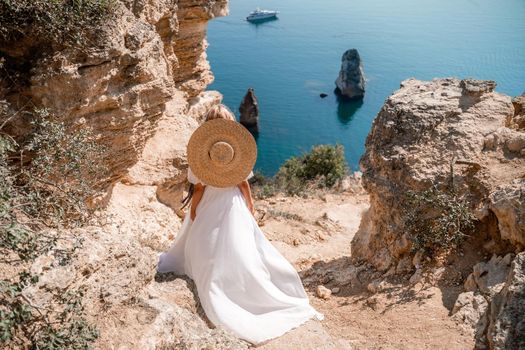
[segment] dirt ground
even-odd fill
[[[442,269],[416,283],[410,283],[409,276],[384,276],[368,267],[356,265],[351,258],[350,243],[358,228],[362,213],[368,208],[368,197],[361,191],[348,191],[340,193],[321,193],[302,199],[279,196],[257,201],[256,206],[260,226],[271,241],[296,267],[300,273],[312,305],[326,317],[323,321],[312,320],[280,337],[256,348],[266,349],[472,349],[475,344],[470,330],[451,319],[449,314],[457,296],[463,290],[461,285],[462,273],[451,268]],[[330,296],[319,297],[317,290],[322,285],[332,292]]]

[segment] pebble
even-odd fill
[[[324,286],[322,285],[318,285],[316,291],[317,298],[318,297],[322,299],[329,299],[332,293],[332,291]]]

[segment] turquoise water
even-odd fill
[[[312,145],[323,143],[339,143],[344,145],[349,165],[357,171],[359,158],[364,153],[364,143],[373,119],[388,96],[399,87],[400,81],[412,77],[423,79],[452,76],[495,80],[498,84],[496,90],[514,96],[525,92],[525,0],[315,0],[230,0],[230,16],[213,20],[209,23],[208,38],[208,57],[216,80],[209,88],[219,90],[224,96],[224,103],[237,113],[239,105],[249,86],[254,88],[260,104],[260,132],[257,139],[259,153],[256,168],[268,175],[272,175],[287,158],[309,150]],[[365,98],[360,102],[339,102],[333,92],[343,52],[350,48],[357,48],[364,63],[367,86]],[[280,11],[279,19],[257,25],[246,22],[243,18],[257,6]],[[319,98],[321,91],[330,95],[324,99]]]

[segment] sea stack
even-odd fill
[[[359,53],[356,49],[350,49],[343,54],[341,68],[339,75],[335,82],[336,86],[336,92],[343,97],[350,99],[358,99],[363,98],[365,91],[365,82],[362,64]]]
[[[246,127],[250,132],[258,132],[259,111],[258,102],[253,89],[249,88],[239,108],[240,116],[240,123]]]

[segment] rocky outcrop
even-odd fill
[[[508,254],[504,257],[494,255],[489,262],[481,262],[475,265],[473,271],[466,280],[464,288],[468,291],[459,295],[452,311],[452,317],[465,326],[473,330],[476,343],[476,349],[518,350],[525,346],[525,291],[525,253],[520,253],[514,258],[513,254]]]
[[[404,228],[405,223],[404,210],[408,204],[405,194],[409,191],[425,190],[434,184],[453,184],[457,191],[468,198],[478,220],[476,239],[488,252],[499,253],[522,250],[525,246],[525,231],[524,227],[525,157],[522,141],[525,133],[515,126],[515,116],[522,113],[510,97],[493,91],[496,83],[488,81],[449,79],[434,79],[427,82],[410,79],[402,82],[400,89],[390,96],[375,119],[366,142],[366,151],[361,160],[364,187],[370,195],[371,207],[352,243],[352,250],[355,257],[373,263],[379,270],[410,271],[419,260],[412,258],[411,243]]]
[[[504,350],[525,349],[525,252],[517,255],[512,264],[504,287],[499,294],[493,298],[488,318],[490,323],[487,332],[487,339],[490,349]]]
[[[507,126],[510,127],[521,130],[525,130],[525,93],[520,96],[514,98],[512,101],[514,108],[514,115],[509,116],[507,122]]]
[[[48,109],[72,127],[91,127],[100,140],[108,149],[104,162],[109,168],[109,177],[103,180],[108,187],[120,180],[124,183],[156,186],[177,193],[184,175],[184,159],[185,145],[191,132],[198,124],[196,120],[212,105],[221,101],[221,95],[215,92],[204,92],[206,86],[214,80],[206,58],[206,26],[208,20],[227,13],[227,1],[203,0],[187,0],[179,1],[163,0],[154,2],[121,0],[116,2],[114,18],[105,27],[102,42],[80,50],[71,48],[55,52],[37,60],[27,61],[32,67],[23,90],[4,91],[5,97],[15,106],[17,102],[31,100],[30,105]],[[6,52],[13,55],[25,50],[18,49]],[[25,56],[16,58],[24,61]]]
[[[239,108],[240,116],[240,123],[246,127],[249,130],[253,132],[258,132],[259,114],[259,108],[258,101],[253,89],[249,88],[241,103]]]
[[[357,50],[355,49],[350,49],[343,54],[341,67],[339,75],[335,82],[336,86],[336,92],[345,98],[354,99],[358,99],[363,97],[365,92],[365,81],[361,58]]]
[[[173,212],[180,204],[186,176],[186,144],[192,132],[210,107],[220,102],[222,97],[219,92],[204,91],[213,78],[206,57],[206,29],[208,19],[227,14],[227,1],[205,0],[133,0],[115,1],[115,16],[105,29],[105,40],[99,45],[77,50],[71,47],[23,64],[31,66],[24,86],[13,89],[1,80],[0,93],[15,110],[27,105],[46,108],[72,128],[90,127],[108,150],[103,161],[109,168],[109,177],[102,179],[106,192],[104,221],[97,226],[62,232],[64,237],[82,237],[83,244],[69,264],[63,266],[52,252],[34,262],[31,271],[40,277],[37,287],[31,291],[32,300],[48,300],[47,288],[85,289],[84,299],[88,320],[98,328],[101,336],[93,346],[98,349],[136,349],[185,348],[246,349],[248,344],[218,328],[212,330],[199,306],[192,283],[173,276],[154,276],[158,252],[168,249],[180,225],[180,220]],[[20,118],[10,127],[22,134],[28,131],[29,121]],[[15,55],[24,49],[8,51],[1,54]]]

